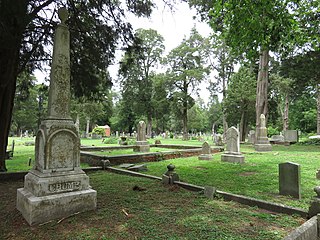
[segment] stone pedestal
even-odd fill
[[[261,115],[260,120],[260,126],[262,126],[257,129],[257,133],[256,135],[257,137],[256,142],[254,146],[256,151],[261,151],[259,152],[268,151],[272,151],[272,146],[269,141],[267,135],[267,129],[265,123],[265,117],[262,113]]]
[[[45,120],[40,127],[36,139],[36,150],[35,169],[32,170],[25,176],[24,187],[17,190],[17,208],[30,225],[42,223],[53,219],[65,217],[76,212],[91,210],[96,209],[96,191],[92,190],[89,184],[89,178],[80,168],[80,160],[79,152],[80,142],[77,130],[72,120]]]
[[[221,155],[221,161],[225,162],[236,163],[244,163],[244,161],[245,157],[242,155],[232,154],[228,154],[226,153]]]
[[[136,144],[133,149],[136,152],[150,152],[150,144],[149,146],[147,141],[137,141]]]
[[[212,160],[213,159],[212,154],[202,154],[200,155],[199,155],[198,159],[201,160]]]
[[[35,196],[29,189],[25,188],[21,188],[17,190],[17,209],[21,212],[23,216],[30,225],[38,224],[49,221],[55,219],[62,218],[75,213],[90,210],[96,209],[96,191],[91,189],[74,191],[72,191],[78,187],[79,182],[73,180],[69,182],[65,182],[50,184],[52,192],[54,190],[58,192],[56,194],[40,196]],[[47,188],[42,190],[47,191]],[[41,179],[42,180],[46,181],[47,180]]]

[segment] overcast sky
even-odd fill
[[[157,1],[157,8],[153,10],[153,12],[150,19],[143,18],[139,18],[132,14],[127,15],[127,19],[132,25],[134,30],[140,28],[149,29],[149,28],[157,30],[159,34],[163,35],[165,42],[165,54],[166,54],[179,45],[182,41],[184,37],[188,37],[190,33],[193,26],[195,26],[200,34],[205,37],[209,36],[211,30],[208,24],[204,23],[198,21],[193,18],[196,14],[196,10],[190,10],[188,4],[184,2],[176,4],[173,12],[167,7],[164,6],[162,1]],[[43,82],[45,77],[49,78],[50,70],[45,73],[36,70],[35,74],[39,82]],[[203,83],[201,86],[201,96],[206,103],[209,94],[206,88],[207,84]],[[110,75],[115,79],[117,75],[118,67],[117,60],[115,60],[115,65],[109,67]],[[120,56],[118,56],[118,60],[120,60]]]
[[[208,24],[197,21],[192,17],[196,16],[196,11],[189,9],[188,4],[184,2],[182,3],[176,4],[174,11],[172,11],[167,7],[165,7],[162,1],[158,1],[157,9],[154,9],[150,19],[143,18],[139,18],[132,14],[128,15],[127,19],[132,25],[134,30],[140,28],[149,29],[149,28],[157,30],[158,33],[163,36],[164,40],[165,48],[165,54],[169,53],[172,49],[178,46],[182,41],[184,37],[188,37],[190,35],[191,29],[195,26],[198,32],[204,37],[208,37],[212,30]],[[201,87],[201,96],[207,104],[209,93],[206,88],[208,84],[206,83],[202,83]],[[118,63],[109,68],[112,77],[116,78]]]

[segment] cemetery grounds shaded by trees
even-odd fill
[[[232,52],[241,61],[248,60],[253,63],[259,54],[259,71],[257,79],[256,100],[256,127],[258,127],[260,114],[264,113],[265,115],[274,113],[277,111],[268,111],[268,103],[272,104],[269,99],[271,93],[268,89],[269,61],[269,52],[277,53],[281,62],[290,54],[298,55],[305,51],[317,51],[319,48],[319,31],[320,25],[319,2],[314,0],[296,1],[243,1],[239,2],[229,1],[188,0],[189,5],[195,8],[202,20],[210,23],[215,33],[231,48]],[[285,99],[285,106],[283,114],[283,127],[285,130],[288,126],[288,112],[289,86],[283,86],[282,91],[287,92]],[[300,69],[307,67],[301,61]],[[284,74],[282,80],[287,79],[287,74]],[[319,75],[316,74],[319,82]],[[303,81],[301,78],[297,81]]]
[[[70,16],[68,22],[72,38],[71,39],[71,84],[74,96],[85,96],[92,100],[99,96],[99,91],[111,85],[111,81],[106,69],[112,63],[118,42],[130,43],[133,38],[131,25],[125,22],[125,10],[140,16],[149,16],[154,6],[153,2],[148,0],[142,1],[128,1],[123,5],[116,1],[75,1],[71,0],[66,3]],[[0,4],[0,116],[0,171],[6,171],[5,156],[16,88],[17,76],[24,71],[31,73],[35,69],[41,69],[42,61],[50,61],[51,56],[47,46],[52,45],[52,37],[54,28],[57,23],[56,14],[57,8],[65,5],[64,1],[55,0],[19,1],[3,0]]]

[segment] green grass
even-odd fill
[[[246,144],[241,146],[241,150],[245,156],[245,164],[234,164],[221,162],[221,153],[213,155],[213,161],[201,161],[196,157],[174,159],[157,162],[148,162],[148,174],[160,176],[166,171],[166,166],[170,163],[176,164],[176,170],[182,180],[186,182],[203,186],[206,185],[215,186],[219,190],[243,195],[306,209],[309,207],[309,202],[314,195],[313,188],[320,184],[319,180],[315,177],[316,172],[320,166],[320,161],[319,146],[309,145],[273,146],[273,151],[261,153],[255,151],[251,145]],[[298,200],[285,196],[278,195],[278,164],[288,161],[294,162],[301,165],[301,186],[302,200]],[[17,141],[13,160],[7,160],[7,167],[9,171],[24,171],[29,169],[28,164],[29,156],[34,160],[34,146],[23,146],[21,142]],[[162,143],[200,145],[203,143],[197,141],[183,141],[175,139],[161,139]],[[98,146],[102,140],[97,140],[81,139],[82,144]],[[133,153],[132,149],[118,152],[123,155],[127,151]],[[117,153],[112,151],[109,155]],[[88,166],[81,164],[82,168]],[[104,154],[107,152],[101,152],[98,154]],[[101,146],[107,146],[102,143]]]
[[[16,188],[22,186],[23,182],[0,183],[0,191],[7,193],[0,196],[2,206],[0,210],[0,239],[49,239],[59,240],[64,239],[127,239],[131,240],[138,239],[215,239],[220,240],[224,239],[233,240],[274,240],[281,239],[306,220],[299,217],[280,214],[273,214],[254,208],[232,202],[225,202],[219,199],[209,200],[202,195],[190,192],[176,186],[166,187],[158,181],[114,174],[101,171],[89,174],[90,184],[97,192],[97,210],[86,212],[67,218],[61,222],[53,221],[44,225],[29,227],[21,215],[15,208],[13,199],[16,195]],[[133,191],[134,185],[145,189],[145,191]]]
[[[311,199],[315,194],[312,189],[320,183],[315,176],[320,161],[319,146],[308,146],[292,145],[288,147],[282,146],[273,146],[273,151],[261,153],[255,152],[252,146],[245,145],[240,147],[245,156],[245,164],[236,164],[221,162],[221,153],[213,155],[213,161],[201,161],[196,157],[174,159],[157,162],[148,163],[149,174],[159,176],[164,173],[168,164],[171,163],[176,166],[176,171],[182,180],[186,182],[203,186],[206,185],[211,185],[222,191],[225,191],[270,201],[307,209]],[[278,164],[289,161],[301,164],[301,186],[302,200],[297,200],[290,197],[282,196],[278,195]]]

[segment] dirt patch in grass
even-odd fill
[[[209,168],[200,166],[196,166],[192,168],[194,168],[200,170],[207,170]]]
[[[239,173],[239,176],[249,176],[257,174],[257,172],[249,171],[250,172],[245,172]]]
[[[248,240],[253,239],[281,239],[305,220],[298,217],[279,214],[272,214],[253,208],[233,202],[225,202],[221,200],[209,200],[200,194],[190,192],[176,186],[164,186],[161,182],[148,179],[137,178],[100,171],[90,174],[90,184],[97,192],[97,210],[85,212],[66,218],[62,221],[54,220],[46,224],[30,227],[15,207],[16,189],[23,186],[23,181],[0,183],[0,199],[2,206],[0,210],[0,239],[20,240],[27,239],[121,239],[226,239]],[[146,190],[143,191],[133,190],[134,185]]]

